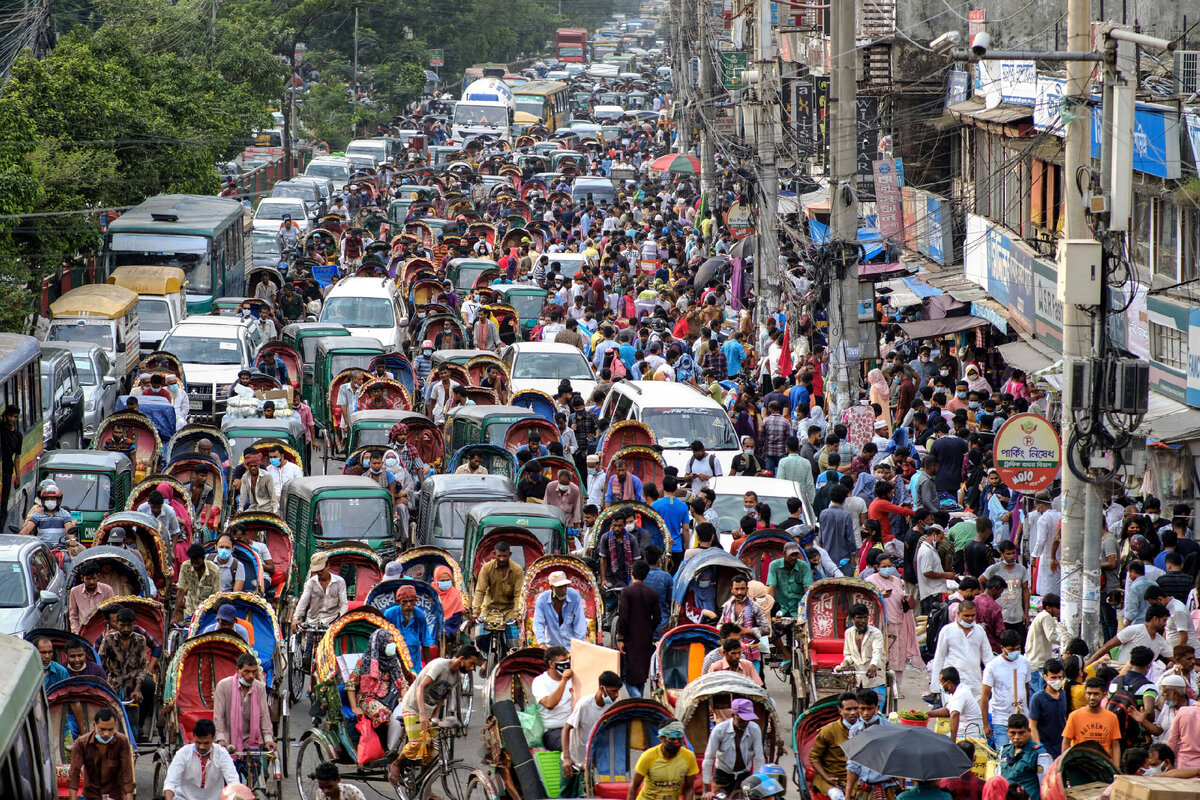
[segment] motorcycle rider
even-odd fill
[[[70,512],[62,507],[63,492],[54,482],[41,485],[38,496],[41,507],[30,514],[21,530],[22,535],[35,535],[45,543],[58,557],[64,569],[69,571],[72,552],[78,545],[76,538],[72,532],[77,525]]]
[[[282,253],[286,254],[290,253],[294,254],[298,250],[301,234],[301,230],[298,224],[293,221],[290,214],[284,214],[277,238]]]

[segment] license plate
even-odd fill
[[[203,410],[203,405],[204,401],[200,398],[190,398],[190,409],[193,411],[199,411]]]

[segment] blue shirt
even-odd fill
[[[721,352],[726,357],[728,372],[726,378],[733,377],[740,373],[743,359],[745,355],[745,351],[741,343],[736,340],[731,339],[721,346]]]
[[[588,618],[579,592],[573,588],[567,587],[567,595],[562,610],[562,621],[559,623],[559,616],[554,607],[551,590],[546,589],[536,597],[533,621],[533,632],[540,647],[560,646],[569,650],[572,639],[586,640],[588,625]]]
[[[603,361],[606,353],[615,347],[619,348],[618,344],[615,340],[607,339],[600,342],[596,347],[594,356],[592,360],[593,366],[598,370],[604,366]]]
[[[651,507],[661,515],[666,523],[672,538],[671,553],[683,553],[684,547],[682,532],[683,525],[688,522],[690,517],[687,504],[675,496],[661,498],[653,503]]]
[[[643,486],[641,480],[637,476],[627,472],[624,480],[632,482],[634,498],[640,502],[644,502],[643,497]],[[605,497],[605,502],[610,504],[614,502],[614,488],[618,485],[618,478],[614,475],[609,479]],[[622,496],[616,496],[615,501],[620,503]]]
[[[1039,737],[1048,753],[1054,758],[1061,756],[1062,732],[1065,727],[1067,713],[1067,688],[1064,686],[1056,700],[1043,691],[1038,692],[1031,697],[1028,718],[1036,723]]]
[[[650,570],[648,575],[643,582],[657,592],[660,605],[661,617],[662,622],[653,635],[656,639],[666,630],[670,620],[671,600],[673,589],[673,579],[671,575],[660,568],[655,567]]]
[[[44,687],[47,692],[57,683],[68,679],[69,675],[66,669],[62,665],[52,660],[49,665],[44,668]]]
[[[398,628],[403,636],[413,662],[413,669],[419,671],[423,666],[422,647],[430,647],[434,645],[433,635],[423,610],[419,608],[414,608],[412,618],[406,622],[403,618],[402,608],[398,603],[384,611],[385,618]]]
[[[793,415],[799,404],[803,403],[808,404],[810,401],[808,390],[801,384],[797,384],[790,389],[788,393],[788,398]]]

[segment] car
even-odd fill
[[[305,170],[304,175],[310,177],[324,178],[332,181],[336,191],[341,191],[347,183],[352,172],[349,160],[343,157],[322,157],[311,160]]]
[[[551,268],[569,279],[586,264],[587,258],[581,253],[574,253],[564,252],[562,253],[549,253],[545,254],[549,259],[549,264]],[[556,263],[560,266],[553,268]]]
[[[609,419],[610,426],[620,421],[635,420],[646,424],[654,433],[666,465],[678,467],[681,475],[687,473],[687,464],[692,455],[690,444],[699,439],[720,464],[722,474],[729,474],[735,457],[742,452],[739,439],[723,406],[709,395],[686,383],[623,380],[615,383],[607,396],[598,417]]]
[[[308,205],[304,200],[296,198],[278,197],[261,200],[253,218],[253,230],[273,233],[279,230],[284,216],[289,214],[293,220],[305,233],[310,228],[312,215]]]
[[[43,344],[41,351],[41,387],[43,419],[43,447],[48,450],[59,448],[80,448],[84,438],[84,396],[71,350],[63,346]]]
[[[303,200],[307,206],[310,218],[317,221],[323,216],[327,207],[326,203],[319,188],[309,181],[288,180],[277,183],[272,187],[270,198],[291,198]]]
[[[230,315],[195,315],[187,318],[174,326],[162,343],[161,349],[174,354],[183,366],[193,421],[219,422],[224,413],[230,386],[237,381],[237,374],[243,368],[253,368],[256,353],[266,339],[265,331],[256,319]]]
[[[119,391],[120,376],[116,374],[115,366],[104,349],[96,345],[87,343],[63,343],[62,348],[71,352],[74,361],[79,383],[83,391],[83,436],[85,441],[90,441],[102,421],[113,413]]]
[[[572,200],[578,203],[589,201],[598,204],[604,201],[611,206],[616,204],[616,190],[611,179],[604,177],[580,177],[575,179],[571,190]]]
[[[21,637],[28,632],[42,628],[58,629],[64,627],[67,604],[66,576],[48,547],[36,537],[16,534],[0,534],[0,570],[6,577],[0,584],[0,633]]]
[[[341,280],[330,290],[324,301],[319,322],[343,324],[353,336],[371,337],[377,340],[388,350],[398,349],[405,330],[402,325],[401,297],[394,281],[386,278],[358,277],[349,277]]]
[[[323,213],[327,213],[327,209],[335,192],[333,181],[328,178],[312,175],[302,174],[291,179],[292,182],[304,182],[311,183],[317,187],[321,199],[320,202]]]
[[[503,352],[502,359],[508,369],[514,393],[533,388],[555,397],[561,380],[570,380],[572,391],[578,393],[586,399],[590,398],[596,386],[596,377],[591,365],[580,350],[573,345],[547,342],[519,342],[511,345]]]
[[[255,230],[251,237],[252,267],[259,267],[266,266],[277,267],[284,258],[276,232]]]
[[[737,475],[724,475],[708,480],[708,487],[716,493],[714,508],[720,517],[722,547],[728,551],[734,537],[731,531],[737,531],[744,513],[744,498],[746,492],[753,491],[758,497],[759,502],[767,504],[771,510],[771,527],[778,527],[789,516],[788,499],[799,498],[802,504],[802,516],[807,524],[816,526],[817,516],[804,497],[799,483],[775,478]]]

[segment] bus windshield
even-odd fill
[[[537,117],[541,118],[543,113],[544,101],[540,99],[522,99],[518,98],[516,102],[516,111],[530,114]]]
[[[582,58],[583,51],[581,46],[560,45],[558,49],[558,58]]]
[[[455,108],[453,124],[460,125],[481,125],[495,127],[507,125],[509,121],[506,107],[499,105],[484,105],[464,103],[459,103]]]
[[[114,266],[137,265],[175,266],[183,269],[188,284],[188,294],[210,294],[213,289],[213,278],[209,258],[210,242],[206,237],[129,233],[117,233],[113,235],[111,248],[115,259]]]

